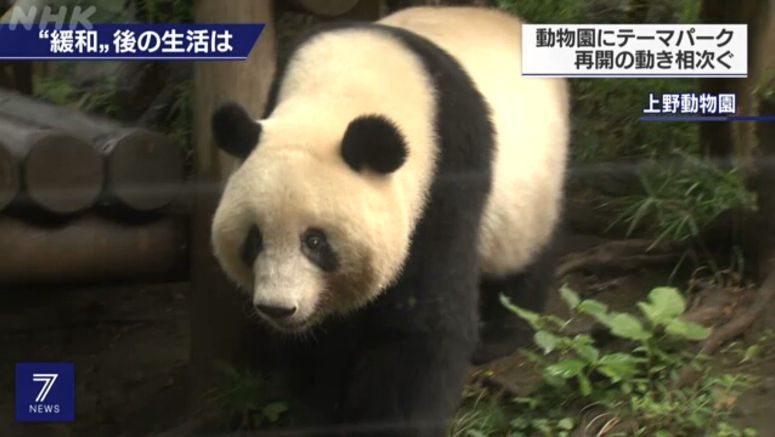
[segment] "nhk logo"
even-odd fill
[[[75,391],[73,363],[17,363],[16,368],[16,420],[23,422],[65,422],[74,420],[74,397]]]

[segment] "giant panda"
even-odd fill
[[[215,255],[228,276],[248,295],[261,322],[255,352],[268,371],[283,370],[301,402],[317,414],[314,424],[343,433],[361,431],[366,435],[443,435],[460,397],[470,364],[504,354],[529,338],[517,321],[497,300],[501,294],[528,308],[541,309],[552,275],[552,245],[560,217],[569,130],[566,82],[556,78],[521,77],[521,21],[497,10],[462,7],[421,7],[402,10],[375,23],[328,24],[303,37],[276,75],[264,116],[256,117],[235,103],[225,103],[212,114],[212,130],[218,147],[243,161],[227,182],[212,222],[212,241]]]

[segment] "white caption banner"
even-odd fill
[[[524,24],[522,28],[522,74],[528,76],[591,77],[746,77],[748,64],[747,35],[747,25],[735,24],[680,24],[660,25],[654,24],[632,25],[594,24],[571,25],[557,24]]]

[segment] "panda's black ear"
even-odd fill
[[[245,159],[256,146],[259,140],[261,132],[261,125],[253,120],[244,108],[238,104],[233,102],[227,102],[219,106],[213,114],[212,119],[212,129],[216,144],[221,149],[233,156],[243,159]]]
[[[344,160],[354,171],[359,171],[366,167],[383,174],[393,173],[403,165],[407,157],[407,147],[404,139],[398,128],[388,119],[379,115],[369,115],[356,118],[350,123],[343,137],[341,148],[341,153]]]

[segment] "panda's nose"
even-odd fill
[[[297,309],[296,307],[285,307],[268,305],[256,304],[256,309],[263,314],[273,319],[278,320],[284,319],[289,317],[295,313]]]

